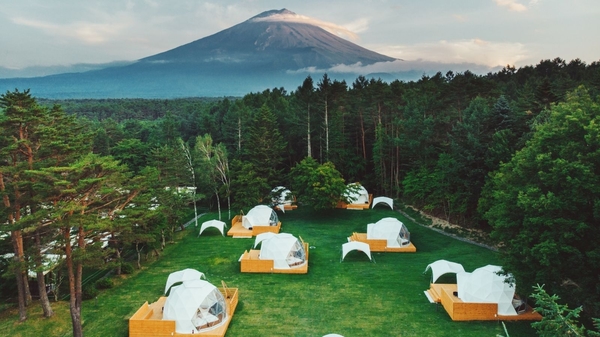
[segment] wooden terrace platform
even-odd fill
[[[155,336],[159,337],[182,336],[222,337],[224,337],[231,321],[238,303],[238,288],[229,288],[225,286],[219,289],[225,298],[227,317],[224,323],[219,326],[202,332],[182,334],[176,332],[176,322],[173,320],[163,320],[163,310],[167,297],[162,296],[156,302],[149,304],[146,301],[129,320],[129,337],[140,337]]]
[[[297,267],[292,267],[289,269],[274,269],[274,260],[262,260],[259,258],[260,250],[254,250],[246,251],[241,255],[239,260],[240,264],[240,271],[243,273],[270,273],[293,274],[304,274],[308,273],[309,247],[308,243],[303,242],[305,253],[305,262]]]
[[[541,315],[528,306],[524,312],[517,315],[497,315],[498,309],[496,303],[472,303],[464,302],[454,294],[457,290],[457,284],[431,284],[429,289],[424,292],[431,303],[441,303],[444,308],[450,316],[452,320],[457,321],[490,320],[517,321],[525,320],[526,321],[538,321],[542,319]]]
[[[235,238],[250,238],[257,235],[262,233],[267,232],[279,233],[281,228],[281,221],[275,226],[255,226],[251,229],[245,228],[242,224],[242,219],[241,215],[236,215],[232,220],[231,228],[227,231],[227,236],[231,236]]]
[[[367,243],[369,245],[371,252],[391,252],[412,253],[418,251],[412,242],[408,244],[401,247],[387,247],[387,240],[383,239],[367,239],[367,233],[354,233],[349,237],[349,241],[355,241]]]
[[[368,203],[364,203],[348,204],[342,201],[339,201],[335,208],[338,208],[353,210],[361,210],[370,209],[371,205],[373,201],[373,195],[369,193],[369,199]]]

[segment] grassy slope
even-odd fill
[[[243,251],[251,248],[254,239],[234,239],[222,236],[214,229],[198,238],[191,227],[180,242],[168,247],[161,258],[134,276],[124,279],[121,286],[101,293],[97,300],[84,302],[84,329],[86,336],[127,336],[127,320],[144,301],[153,302],[162,294],[168,273],[185,268],[193,268],[205,273],[209,281],[218,286],[223,279],[230,287],[240,288],[240,302],[228,332],[227,337],[278,336],[322,336],[328,333],[336,333],[346,336],[495,336],[504,332],[499,322],[453,322],[442,308],[429,303],[422,292],[429,287],[430,274],[423,274],[426,265],[438,259],[445,259],[462,263],[467,271],[488,264],[498,264],[497,255],[489,250],[452,239],[412,223],[396,212],[379,207],[375,210],[361,211],[336,210],[315,214],[300,209],[280,215],[282,230],[301,237],[311,245],[308,275],[256,274],[240,274],[237,260]],[[374,253],[374,264],[359,252],[352,252],[340,264],[341,246],[352,232],[366,232],[366,223],[375,222],[385,216],[397,217],[407,224],[418,250],[416,254],[396,253]],[[69,332],[70,324],[67,305],[60,304],[60,317],[53,317],[48,324],[32,319],[23,324],[15,324],[16,311],[0,315],[0,328],[11,336],[30,335],[61,336]],[[528,323],[506,323],[511,337],[530,336],[534,334]],[[40,315],[37,306],[31,310],[33,316]]]

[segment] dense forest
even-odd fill
[[[490,232],[501,248],[506,270],[514,275],[524,294],[528,294],[536,283],[545,284],[549,292],[558,294],[574,306],[582,306],[587,317],[600,317],[600,248],[596,247],[600,239],[600,112],[598,98],[600,91],[600,62],[587,64],[577,59],[569,62],[558,58],[519,68],[507,66],[498,72],[479,76],[471,72],[438,74],[412,82],[396,81],[389,83],[360,76],[352,83],[330,79],[326,73],[318,78],[307,77],[297,88],[275,88],[238,97],[211,99],[195,98],[167,100],[125,99],[87,100],[38,100],[39,108],[50,112],[63,111],[72,138],[88,137],[80,145],[89,147],[95,157],[84,159],[90,161],[106,158],[124,166],[130,176],[126,180],[132,192],[140,185],[149,186],[158,181],[164,186],[196,186],[195,205],[219,210],[223,207],[237,213],[267,199],[272,188],[281,185],[291,187],[300,204],[312,195],[302,186],[316,170],[332,179],[322,184],[359,182],[375,195],[389,196],[461,226],[479,228]],[[122,242],[114,242],[115,247],[145,243],[145,249],[154,249],[168,231],[163,229],[150,233],[134,233]],[[7,145],[8,108],[17,103],[6,99],[8,94],[4,95],[3,140]],[[132,200],[122,195],[115,197],[122,210]],[[314,202],[313,208],[325,208],[322,203]]]

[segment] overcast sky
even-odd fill
[[[162,0],[6,0],[0,6],[0,67],[21,69],[30,66],[68,65],[80,63],[102,63],[143,58],[219,32],[267,10],[286,8],[308,20],[312,20],[343,37],[368,49],[393,57],[409,61],[480,64],[490,67],[509,65],[519,66],[536,64],[543,59],[563,58],[567,61],[578,58],[587,63],[600,60],[600,0],[429,0],[425,1],[403,0],[392,1],[378,0],[281,1],[267,0],[224,1]]]

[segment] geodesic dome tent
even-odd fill
[[[306,262],[306,254],[304,246],[301,241],[291,234],[285,233],[271,235],[262,241],[259,255],[259,259],[264,260],[273,260],[274,262],[273,269],[288,269],[298,267],[304,265]]]
[[[163,314],[163,320],[174,320],[176,324],[176,333],[188,334],[192,331],[199,332],[212,329],[220,326],[227,321],[227,315],[225,299],[221,293],[215,286],[204,280],[196,279],[198,280],[186,280],[180,285],[172,287],[170,293],[165,302]]]
[[[277,226],[279,220],[277,214],[273,209],[268,206],[264,205],[258,205],[251,209],[246,215],[242,216],[242,224],[244,228],[251,229],[256,226]]]
[[[383,239],[387,241],[387,247],[401,247],[410,244],[410,233],[404,224],[396,218],[386,217],[373,224],[367,224],[367,239]]]
[[[429,264],[426,268],[424,273],[431,269],[432,273],[432,279],[431,283],[435,283],[438,278],[443,275],[448,273],[452,273],[456,274],[458,273],[465,272],[464,268],[461,264],[441,259]]]
[[[348,199],[348,204],[368,204],[370,200],[368,191],[363,186],[358,183],[352,183],[347,185],[347,188],[343,195]],[[355,191],[351,190],[355,188]]]
[[[512,303],[515,292],[514,284],[505,282],[511,276],[501,275],[497,274],[503,269],[499,266],[489,265],[476,269],[472,273],[464,272],[457,273],[457,288],[458,296],[463,302],[476,303],[498,303],[498,310],[497,314],[506,316],[517,315]]]
[[[292,194],[290,190],[283,186],[279,186],[274,188],[271,192],[272,200],[273,205],[291,205],[293,200],[293,198]]]

